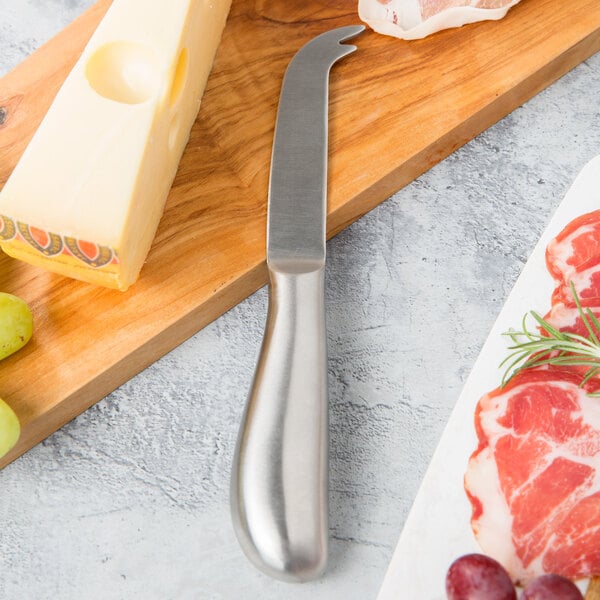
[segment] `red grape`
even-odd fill
[[[487,556],[479,554],[469,554],[461,557],[454,561],[448,571],[446,578],[446,591],[448,600],[516,600],[517,596],[512,582],[506,570],[495,560]]]
[[[583,596],[577,587],[569,580],[561,576],[553,574],[549,574],[540,576],[533,580],[526,586],[520,600],[583,600]]]

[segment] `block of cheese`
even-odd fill
[[[0,193],[0,246],[11,256],[70,277],[125,291],[137,278],[152,243],[174,177],[198,110],[232,0],[115,0],[61,88],[38,130]]]

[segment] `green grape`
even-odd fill
[[[0,399],[0,457],[5,455],[16,443],[20,434],[20,424],[18,418],[7,403]]]
[[[33,329],[33,322],[32,315],[28,306],[23,300],[11,294],[0,292],[0,361],[20,349],[28,342],[31,337]]]

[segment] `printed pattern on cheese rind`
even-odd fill
[[[70,236],[64,236],[41,229],[12,219],[0,214],[0,242],[21,242],[42,255],[49,258],[56,257],[71,257],[93,269],[100,269],[119,264],[117,252],[112,248],[83,240],[79,240]]]
[[[21,222],[17,222],[17,226],[18,232],[25,241],[36,250],[46,256],[56,256],[62,252],[64,245],[61,236],[47,232],[39,228],[33,227]]]
[[[94,268],[100,268],[109,264],[113,263],[113,258],[117,259],[115,253],[111,248],[65,236],[64,242],[71,255]]]
[[[16,228],[13,220],[6,217],[0,215],[0,240],[5,241],[9,241],[13,239],[16,235]]]

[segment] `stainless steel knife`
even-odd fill
[[[248,558],[260,569],[275,578],[292,581],[303,581],[317,578],[326,567],[328,526],[328,426],[326,343],[324,307],[324,279],[327,201],[328,76],[331,66],[339,59],[355,50],[356,46],[340,44],[364,31],[364,26],[346,26],[321,34],[300,49],[287,67],[281,92],[272,155],[268,203],[267,260],[269,275],[269,306],[264,340],[240,430],[232,471],[231,490],[232,521],[240,543]]]

